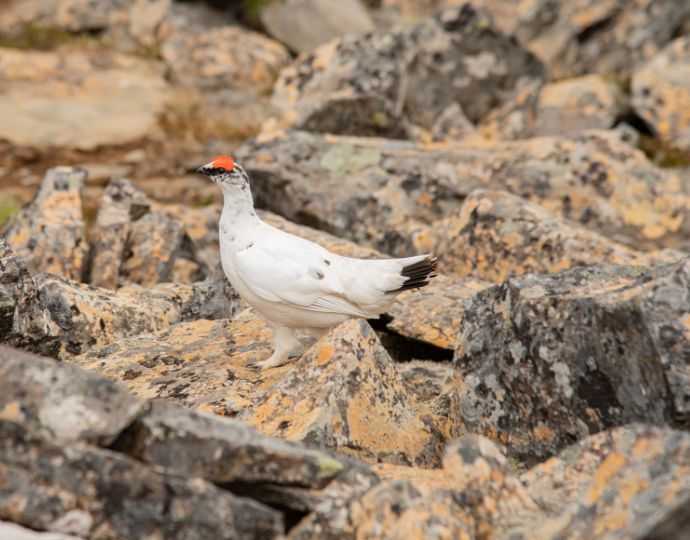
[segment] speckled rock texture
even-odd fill
[[[657,168],[638,150],[627,144],[617,132],[593,131],[578,136],[533,138],[523,141],[497,143],[425,144],[368,138],[340,137],[303,132],[292,132],[271,140],[250,142],[238,149],[237,158],[251,175],[253,192],[258,204],[291,219],[394,255],[432,252],[442,229],[439,220],[456,212],[465,197],[479,187],[505,190],[542,205],[555,214],[580,223],[610,238],[640,249],[687,246],[690,201],[679,172]]]
[[[612,241],[582,226],[557,217],[543,207],[506,192],[483,190],[476,190],[468,196],[457,214],[442,221],[442,236],[435,250],[439,258],[442,271],[448,274],[460,276],[472,276],[492,282],[502,282],[513,274],[533,273],[538,274],[552,273],[572,267],[606,263],[651,266],[678,261],[688,255],[680,251],[666,250],[644,253]],[[428,289],[421,289],[418,294],[422,294]],[[451,327],[458,328],[459,322]]]
[[[177,321],[183,308],[193,302],[196,291],[193,286],[182,284],[163,284],[151,289],[136,287],[123,288],[117,293],[47,274],[40,274],[36,277],[40,298],[61,330],[64,347],[63,354],[67,356],[81,353],[95,347],[102,347],[128,336],[162,329]]]
[[[325,133],[402,138],[414,137],[417,130],[429,132],[449,108],[460,106],[464,115],[474,124],[479,123],[493,110],[514,102],[517,95],[527,89],[535,95],[543,77],[541,64],[519,45],[496,31],[486,15],[466,4],[461,7],[449,8],[409,28],[347,36],[324,45],[313,52],[302,56],[282,72],[274,90],[272,102],[280,114],[264,123],[262,131],[268,134],[290,127]]]
[[[634,68],[663,48],[690,17],[690,4],[684,0],[558,0],[540,0],[536,2],[507,2],[503,0],[473,0],[474,4],[495,18],[497,25],[505,32],[513,35],[526,47],[544,62],[551,79],[558,79],[590,73],[611,74],[618,76],[630,75]]]
[[[596,74],[592,74],[546,84],[540,91],[533,134],[538,136],[543,135],[573,134],[590,129],[607,129],[613,127],[618,119],[622,117],[626,111],[626,100],[621,87],[612,80]]]
[[[406,464],[415,464],[430,467],[438,464],[447,428],[445,420],[434,415],[411,395],[387,352],[380,343],[375,333],[365,321],[350,321],[336,328],[309,349],[292,367],[285,377],[269,390],[264,397],[241,415],[241,419],[265,434],[322,445],[369,462],[383,461]]]
[[[20,424],[29,432],[60,442],[71,442],[80,441],[103,446],[110,445],[131,422],[144,411],[144,401],[128,393],[121,387],[108,379],[97,377],[82,370],[0,345],[0,420]]]
[[[10,35],[24,31],[39,29],[53,30],[58,29],[75,34],[104,32],[112,39],[116,40],[119,48],[153,47],[162,39],[167,36],[170,30],[171,0],[31,0],[26,2],[10,3],[9,9],[0,12],[0,32]]]
[[[76,168],[66,167],[57,167],[47,172],[33,201],[12,218],[3,231],[4,238],[17,254],[21,256],[32,273],[44,271],[72,279],[80,280],[87,249],[85,234],[85,227],[82,215],[81,193],[86,179],[85,172]]]
[[[0,338],[3,344],[54,357],[58,355],[60,348],[60,329],[54,322],[41,299],[35,282],[21,258],[13,252],[3,237],[0,237]]]
[[[451,414],[456,432],[483,433],[505,446],[509,455],[531,463],[550,456],[568,444],[608,428],[635,421],[685,426],[690,408],[690,384],[684,358],[688,345],[688,281],[690,277],[690,259],[651,270],[636,266],[598,266],[568,270],[551,276],[529,275],[510,278],[504,284],[480,292],[466,304],[454,359],[457,372],[457,382]]]
[[[1,537],[13,540],[84,540],[83,538],[70,535],[65,535],[58,533],[40,532],[20,526],[10,522],[0,521],[0,535]]]
[[[675,40],[634,73],[632,80],[632,103],[636,111],[651,127],[654,133],[663,140],[678,148],[690,149],[690,36],[685,36]]]

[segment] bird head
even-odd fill
[[[248,178],[247,174],[239,164],[235,163],[232,157],[228,156],[218,156],[209,163],[197,169],[197,173],[207,176],[222,188],[226,188],[239,187],[244,189],[244,186],[248,185]]]

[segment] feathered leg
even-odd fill
[[[292,350],[300,346],[300,342],[296,337],[294,329],[283,326],[274,326],[274,351],[271,357],[266,360],[255,363],[256,366],[262,369],[276,367],[286,363]]]

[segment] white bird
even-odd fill
[[[247,173],[228,156],[219,156],[196,172],[210,177],[223,191],[224,204],[219,223],[221,264],[231,285],[248,304],[254,307],[274,330],[274,353],[267,360],[257,363],[258,367],[267,368],[285,364],[292,350],[300,345],[295,333],[297,329],[304,329],[319,337],[335,326],[351,318],[377,318],[393,301],[399,292],[424,286],[438,273],[437,259],[427,255],[396,259],[365,260],[338,256],[315,243],[277,229],[262,221],[255,212]]]

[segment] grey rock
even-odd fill
[[[448,108],[457,103],[471,123],[477,124],[493,110],[516,100],[516,89],[521,90],[532,81],[541,82],[543,76],[540,62],[515,42],[496,31],[486,15],[467,5],[449,8],[409,28],[343,37],[299,58],[283,71],[275,87],[272,101],[280,113],[264,124],[263,132],[268,133],[288,127],[326,133],[403,138],[411,137],[413,125],[429,132],[449,114]],[[453,129],[441,129],[449,136]]]
[[[677,263],[652,269],[632,266],[598,266],[568,270],[554,275],[527,275],[510,278],[504,284],[481,291],[466,304],[454,360],[459,375],[450,413],[455,430],[490,433],[504,445],[510,456],[532,463],[549,456],[571,443],[608,428],[635,421],[685,426],[690,416],[690,385],[685,359],[690,349],[688,333],[690,258]]]
[[[443,230],[441,219],[456,212],[463,200],[477,187],[502,189],[545,206],[555,214],[580,223],[612,239],[640,249],[682,248],[688,245],[690,199],[677,172],[657,168],[615,132],[596,131],[569,137],[548,137],[489,145],[482,143],[445,144],[436,147],[408,142],[365,138],[327,136],[304,132],[291,132],[270,140],[248,142],[238,150],[236,157],[250,175],[253,193],[258,205],[291,219],[394,255],[406,255],[433,251]]]
[[[195,290],[194,286],[181,284],[162,284],[152,288],[131,287],[121,289],[118,293],[47,274],[41,274],[36,277],[41,301],[49,311],[53,319],[62,331],[65,355],[79,354],[96,347],[102,347],[125,337],[167,328],[172,323],[177,321],[186,302],[192,301]]]
[[[225,419],[213,415],[189,411],[171,403],[160,401],[153,403],[149,411],[137,419],[118,444],[117,449],[145,462],[163,466],[186,476],[200,476],[218,484],[240,483],[250,485],[262,483],[280,486],[322,487],[345,468],[344,463],[324,452],[308,449],[300,445],[261,435],[247,425],[235,420]]]
[[[122,178],[116,178],[109,183],[102,196],[96,220],[89,234],[90,251],[89,256],[89,282],[95,286],[114,290],[119,284],[120,269],[124,256],[126,243],[131,227],[131,223],[150,211],[150,203],[145,194],[129,180]]]
[[[209,276],[204,281],[194,285],[192,297],[182,305],[178,320],[185,321],[204,319],[214,320],[221,319],[230,319],[247,307],[239,296],[234,290],[227,279],[220,263],[218,263]]]
[[[53,321],[49,312],[39,297],[37,286],[20,257],[14,254],[4,238],[0,236],[0,343],[32,351],[54,357],[58,355],[60,348],[60,331],[58,327]]]
[[[152,535],[171,539],[244,538],[274,538],[282,533],[282,518],[278,512],[249,499],[237,497],[199,478],[186,478],[148,467],[137,461],[114,452],[76,443],[59,446],[32,435],[16,423],[0,421],[0,474],[4,480],[0,488],[0,519],[12,519],[21,525],[37,529],[101,538],[140,538]]]
[[[4,235],[9,245],[21,256],[32,273],[45,271],[72,279],[80,280],[87,248],[82,210],[81,192],[86,178],[85,172],[79,169],[70,167],[56,167],[48,171],[44,177],[33,201],[12,218],[5,228]]]
[[[335,38],[348,34],[368,32],[374,29],[373,23],[366,9],[359,0],[343,0],[336,3],[325,0],[279,0],[270,2],[260,10],[260,19],[267,32],[273,37],[284,43],[291,49],[299,53],[309,51]]]
[[[51,360],[0,345],[0,409],[2,418],[21,424],[26,431],[60,443],[82,441],[104,446],[109,445],[143,411],[144,401],[128,393],[114,382],[76,368],[59,364]]]

